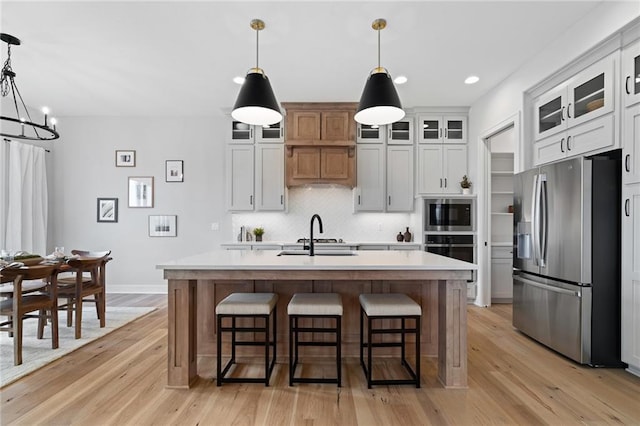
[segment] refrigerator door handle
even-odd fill
[[[522,283],[543,289],[558,293],[570,295],[577,297],[581,297],[581,293],[577,291],[574,291],[566,289],[545,284],[534,281],[515,275],[513,277],[514,281],[522,282]]]
[[[545,267],[546,265],[548,241],[548,217],[547,182],[547,178],[545,174],[540,174],[538,181],[539,181],[538,186],[540,205],[541,209],[539,214],[541,223],[540,230],[540,266]]]
[[[531,215],[531,230],[533,247],[533,251],[534,261],[535,265],[539,266],[540,253],[539,228],[539,199],[538,194],[539,180],[539,175],[535,175],[533,181],[533,187],[531,199],[532,200]]]

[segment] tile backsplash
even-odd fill
[[[232,214],[232,235],[228,236],[231,242],[237,241],[240,227],[244,226],[250,229],[262,226],[265,230],[263,242],[274,241],[295,242],[298,238],[309,237],[309,225],[312,215],[316,213],[322,217],[324,233],[319,235],[317,225],[314,229],[314,237],[343,239],[347,242],[396,242],[396,235],[400,232],[404,232],[408,226],[413,236],[413,241],[421,242],[419,214],[415,213],[353,213],[353,191],[346,187],[330,185],[316,185],[288,189],[288,212],[253,212]]]

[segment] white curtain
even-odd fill
[[[44,148],[13,141],[9,143],[7,200],[6,213],[6,235],[3,247],[14,251],[21,250],[42,255],[46,255],[46,247],[48,212],[48,200],[45,155]]]

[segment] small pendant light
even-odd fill
[[[401,119],[405,116],[400,100],[391,77],[385,68],[380,66],[380,31],[386,27],[386,19],[376,19],[372,24],[372,28],[378,32],[378,66],[372,70],[365,85],[355,117],[355,119],[358,123],[370,125],[381,125],[393,123]]]
[[[258,67],[259,49],[259,31],[265,28],[265,23],[259,19],[253,19],[250,24],[251,28],[256,31],[256,66],[248,71],[239,93],[231,114],[235,120],[252,125],[269,125],[277,123],[281,121],[283,117],[268,78],[262,69]]]

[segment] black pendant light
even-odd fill
[[[383,125],[395,122],[403,118],[405,114],[391,77],[385,68],[380,66],[380,31],[386,27],[386,19],[376,19],[372,24],[372,28],[378,32],[378,66],[372,70],[365,85],[355,117],[355,119],[358,123],[370,125]]]
[[[269,125],[277,123],[281,121],[283,117],[268,78],[262,69],[258,67],[259,39],[259,31],[265,28],[265,23],[259,19],[253,19],[250,24],[251,28],[256,30],[256,67],[249,70],[246,76],[239,93],[231,114],[235,120],[252,125]]]

